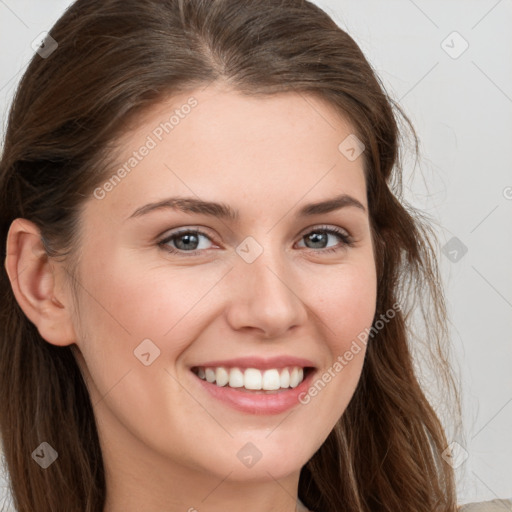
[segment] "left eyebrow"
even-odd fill
[[[309,216],[328,213],[342,208],[352,206],[360,209],[366,213],[366,209],[360,201],[349,195],[343,194],[333,198],[323,201],[306,205],[299,210],[299,216]]]
[[[136,209],[128,218],[139,217],[155,210],[168,209],[180,210],[186,213],[197,213],[225,219],[235,222],[239,220],[239,211],[233,209],[228,205],[216,202],[206,201],[191,197],[170,197],[157,202],[147,204]],[[319,202],[307,204],[300,209],[298,213],[298,217],[306,217],[330,212],[347,207],[355,207],[365,212],[367,210],[360,201],[349,195],[344,194]]]

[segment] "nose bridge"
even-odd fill
[[[251,327],[260,329],[266,332],[267,336],[273,336],[301,323],[305,318],[305,310],[302,302],[295,291],[296,286],[288,266],[287,257],[281,244],[273,243],[271,233],[264,236],[258,236],[259,240],[249,235],[235,250],[240,258],[236,260],[235,271],[233,277],[237,300],[232,303],[230,309],[230,319],[234,328]]]
[[[239,267],[239,275],[252,281],[255,287],[270,287],[274,289],[279,289],[284,285],[278,277],[279,275],[283,280],[289,272],[288,263],[286,260],[287,256],[282,245],[275,240],[276,236],[275,233],[257,234],[257,239],[253,236],[248,236],[239,245],[236,249],[239,259],[236,266]]]

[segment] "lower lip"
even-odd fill
[[[301,403],[298,398],[302,393],[306,393],[312,379],[316,371],[311,371],[298,386],[294,388],[283,389],[272,393],[263,393],[240,391],[236,388],[232,388],[228,386],[221,387],[199,378],[197,375],[191,372],[194,377],[203,387],[208,392],[215,398],[221,401],[235,409],[246,413],[263,415],[266,414],[279,414]]]

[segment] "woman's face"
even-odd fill
[[[162,467],[234,480],[282,478],[298,471],[318,449],[348,405],[360,376],[365,352],[363,343],[356,352],[353,341],[372,324],[376,299],[376,279],[362,159],[352,137],[353,128],[336,115],[331,106],[307,94],[286,93],[264,97],[248,97],[213,86],[177,96],[146,113],[123,139],[121,155],[109,181],[101,183],[83,209],[83,244],[78,272],[80,306],[75,327],[80,363],[91,395],[107,469],[135,467],[150,472]],[[146,206],[172,200],[191,198],[182,208]],[[335,207],[309,205],[347,196]],[[304,367],[309,369],[302,384],[297,384]],[[270,389],[265,392],[253,390],[261,384]],[[228,208],[237,218],[223,214]]]

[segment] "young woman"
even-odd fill
[[[457,511],[453,470],[443,427],[417,380],[411,352],[411,316],[416,307],[425,321],[425,338],[454,407],[453,421],[459,421],[460,401],[443,348],[446,332],[444,303],[429,228],[400,195],[399,109],[389,98],[356,43],[319,8],[303,0],[77,0],[58,21],[26,70],[10,112],[0,168],[0,227],[5,266],[1,274],[0,427],[14,504],[18,512],[157,512],[243,510],[247,512]]]

